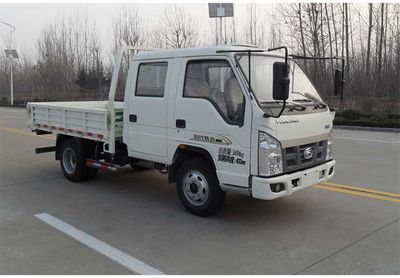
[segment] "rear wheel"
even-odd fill
[[[76,141],[71,138],[63,142],[61,148],[61,153],[60,162],[62,171],[65,177],[70,181],[77,182],[94,177],[97,173],[97,169],[93,169],[85,165],[85,159],[83,155],[79,153],[79,149]]]
[[[187,160],[179,169],[177,175],[177,192],[180,200],[187,210],[195,215],[204,216],[210,216],[216,213],[224,202],[226,193],[222,191],[219,185],[219,182],[214,169],[210,166],[208,161],[198,157]]]

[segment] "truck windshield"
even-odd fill
[[[284,58],[255,54],[251,54],[251,86],[260,104],[275,104],[272,106],[276,106],[277,101],[273,99],[272,95],[273,89],[273,64],[276,62],[282,62]],[[289,60],[290,70],[289,79],[290,77],[289,97],[287,101],[289,105],[297,103],[303,106],[308,105],[314,105],[318,103],[322,109],[323,102],[314,86],[298,64],[294,60]],[[238,54],[237,59],[248,81],[248,54]]]

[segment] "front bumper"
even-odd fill
[[[335,168],[336,160],[330,161],[312,168],[307,169],[289,174],[284,174],[280,176],[271,178],[255,177],[252,178],[252,197],[257,199],[270,200],[278,198],[284,196],[292,194],[292,193],[309,187],[328,180],[335,174]],[[277,185],[282,188],[282,191],[277,192],[273,192],[271,188],[276,186]]]

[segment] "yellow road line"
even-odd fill
[[[400,203],[400,198],[384,196],[379,194],[357,191],[349,189],[321,184],[320,184],[313,186],[313,188],[326,190],[336,192],[352,195],[370,198],[397,203]]]
[[[369,188],[364,187],[360,187],[348,185],[339,184],[327,182],[321,184],[323,185],[332,186],[334,187],[346,189],[363,192],[372,193],[385,196],[390,197],[400,198],[400,194],[391,192],[387,192]]]
[[[25,135],[33,136],[37,138],[43,138],[51,140],[55,140],[57,139],[53,136],[45,135],[39,136],[34,133],[30,132],[26,130],[13,128],[6,128],[0,127],[0,130],[5,131],[17,133]]]

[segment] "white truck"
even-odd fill
[[[135,168],[152,167],[167,175],[169,183],[176,183],[178,196],[187,210],[196,215],[207,216],[214,214],[223,204],[226,192],[238,192],[257,199],[270,200],[285,196],[325,181],[332,177],[335,171],[335,161],[332,157],[331,131],[334,114],[322,100],[313,85],[296,62],[294,56],[288,56],[286,47],[284,54],[276,49],[266,50],[248,46],[233,45],[203,48],[145,51],[131,47],[124,47],[118,51],[115,61],[108,101],[62,102],[31,102],[27,104],[27,126],[38,135],[52,133],[57,137],[55,146],[35,149],[37,153],[55,151],[55,158],[60,161],[62,172],[68,180],[75,182],[83,181],[95,176],[98,169],[115,171],[120,167],[129,164]],[[114,101],[120,66],[125,53],[131,51],[135,53],[130,56],[123,103]],[[340,86],[343,82],[339,74],[336,83]]]

